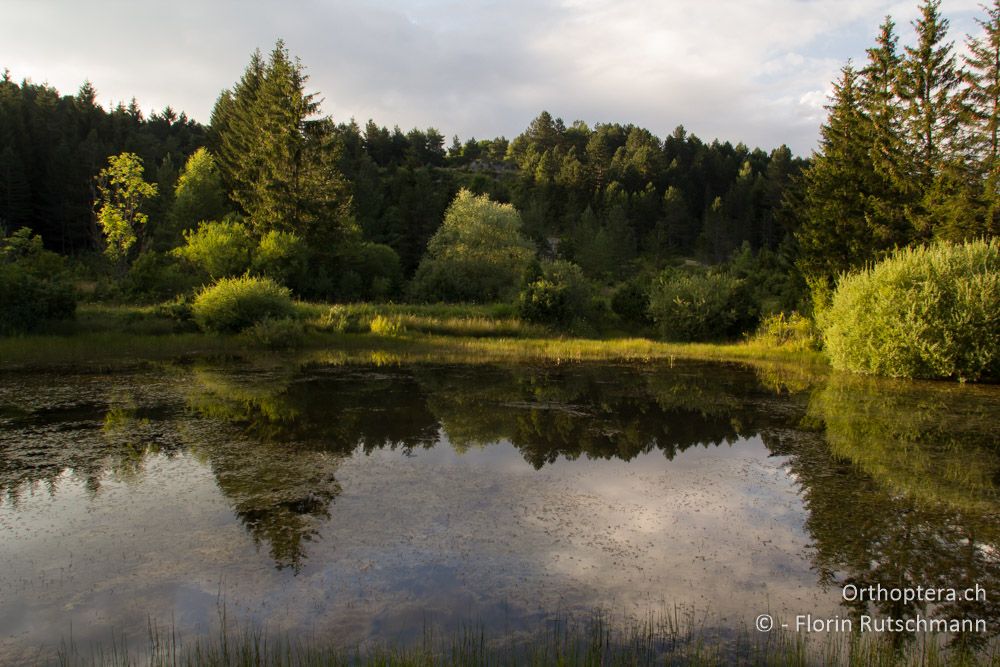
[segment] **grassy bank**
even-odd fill
[[[683,358],[728,361],[764,361],[824,367],[827,362],[819,352],[752,341],[733,343],[669,343],[634,337],[576,337],[520,321],[506,305],[431,305],[359,304],[333,307],[323,304],[297,304],[302,327],[294,334],[294,348],[315,361],[376,358],[393,358],[402,361],[480,362],[485,361],[582,361],[586,360],[659,361]],[[263,340],[251,334],[228,335],[199,333],[190,324],[171,318],[164,309],[152,306],[116,306],[89,304],[80,306],[76,320],[58,325],[46,334],[0,338],[0,368],[122,364],[186,357],[256,354],[274,346],[274,340]],[[372,322],[377,318],[392,324],[389,332],[372,333]]]

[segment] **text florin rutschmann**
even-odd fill
[[[822,617],[806,614],[796,615],[794,623],[778,623],[771,614],[760,614],[756,620],[756,627],[759,631],[768,632],[776,626],[801,632],[865,632],[947,633],[966,632],[987,633],[987,621],[980,618],[931,618],[918,614],[909,618],[881,617],[862,615],[857,618],[844,618],[840,616]],[[943,588],[918,586],[907,588],[887,588],[880,585],[864,586],[849,584],[842,588],[842,595],[845,602],[890,602],[913,603],[986,602],[986,590],[978,584],[971,588]]]
[[[797,632],[852,632],[857,630],[863,633],[873,632],[878,633],[902,632],[909,633],[953,633],[962,632],[985,633],[987,629],[986,621],[982,619],[953,619],[927,618],[919,615],[913,618],[875,617],[863,615],[857,620],[839,617],[840,616],[819,618],[808,614],[796,616],[794,628]],[[786,623],[782,627],[788,627]]]
[[[857,620],[838,617],[820,619],[807,614],[796,616],[795,630],[810,632],[821,631],[850,632],[856,629],[862,632],[905,632],[909,633],[938,632],[987,632],[985,619],[956,619],[928,618],[920,615],[910,618],[878,617],[863,615]],[[886,588],[881,585],[863,586],[848,584],[842,590],[843,599],[848,602],[886,602],[921,603],[986,601],[986,591],[978,584],[971,588],[942,588],[918,586],[907,588]]]

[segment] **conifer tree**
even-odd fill
[[[873,169],[868,148],[866,121],[861,109],[858,73],[849,62],[841,71],[841,78],[834,85],[834,94],[827,121],[821,128],[820,150],[802,176],[801,220],[796,235],[800,247],[799,268],[808,279],[815,281],[832,281],[839,273],[870,260],[877,249],[873,245],[866,215]]]
[[[259,50],[255,50],[241,78],[230,91],[223,91],[216,103],[211,116],[212,139],[220,170],[231,197],[235,203],[241,206],[250,199],[250,187],[259,175],[257,161],[251,159],[251,150],[256,139],[254,124],[258,94],[264,77],[264,62]]]
[[[292,232],[307,240],[314,251],[333,254],[338,241],[354,233],[353,225],[348,219],[350,199],[336,163],[337,153],[335,129],[329,118],[313,118],[320,112],[316,94],[305,92],[306,76],[300,63],[291,58],[283,42],[279,40],[265,64],[259,53],[255,53],[243,76],[230,95],[221,95],[213,117],[213,126],[218,120],[219,165],[230,187],[232,200],[246,213],[251,227],[258,236],[272,230]]]
[[[9,144],[0,150],[0,229],[10,231],[26,225],[30,222],[31,207],[30,186],[24,174],[24,168],[19,156]]]
[[[1000,0],[994,0],[993,5],[985,9],[987,14],[986,20],[976,19],[982,30],[980,37],[969,37],[967,43],[969,52],[964,58],[967,68],[965,72],[969,142],[974,152],[973,165],[981,184],[981,199],[983,207],[980,218],[982,224],[968,230],[963,236],[985,233],[1000,234],[1000,127]]]
[[[962,103],[960,87],[962,75],[957,64],[952,42],[945,42],[950,22],[940,14],[940,0],[925,0],[920,7],[920,17],[913,22],[916,35],[916,46],[905,48],[905,56],[901,62],[900,92],[904,106],[906,132],[912,147],[910,170],[913,185],[920,198],[919,205],[909,213],[917,237],[926,239],[932,234],[936,218],[962,190],[961,162],[964,157],[961,133]]]
[[[891,244],[905,245],[910,235],[906,213],[912,202],[913,186],[906,171],[908,165],[903,112],[898,92],[902,60],[897,51],[898,37],[895,33],[895,23],[888,15],[882,24],[874,47],[867,49],[868,63],[861,73],[860,103],[868,131],[866,137],[873,174],[873,189],[867,201],[867,220],[874,236],[887,246]]]

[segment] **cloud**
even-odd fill
[[[81,3],[10,0],[0,32],[0,66],[10,67],[13,75],[51,83],[68,93],[89,77],[104,103],[136,97],[145,110],[170,105],[206,122],[218,93],[238,79],[254,47],[267,51],[280,36],[307,67],[311,84],[324,97],[324,110],[338,120],[371,118],[386,125],[437,127],[448,135],[487,137],[518,134],[542,108],[568,120],[638,123],[664,136],[680,123],[704,139],[720,138],[769,148],[785,142],[802,155],[813,149],[824,114],[822,95],[844,61],[862,59],[883,15],[892,12],[905,36],[917,4],[871,0],[672,0],[654,3],[643,0],[513,0],[506,2],[307,0],[289,6],[266,2]],[[953,40],[975,30],[976,0],[951,0],[942,10],[953,19]]]

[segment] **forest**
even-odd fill
[[[582,335],[623,332],[675,340],[731,340],[760,331],[825,349],[850,367],[843,340],[868,282],[849,295],[844,278],[860,271],[878,288],[880,266],[906,261],[907,253],[930,253],[915,264],[953,267],[938,274],[986,280],[969,306],[988,331],[997,309],[997,241],[1000,224],[1000,0],[985,9],[963,51],[948,39],[949,24],[936,0],[925,0],[902,45],[895,21],[886,16],[862,62],[847,62],[835,83],[816,152],[796,157],[785,145],[768,150],[717,139],[707,143],[679,126],[665,138],[635,124],[566,122],[543,111],[512,139],[447,138],[435,128],[403,130],[325,116],[302,63],[279,40],[268,54],[255,51],[241,76],[219,95],[207,126],[169,107],[146,116],[136,100],[105,110],[89,81],[73,96],[5,73],[0,82],[0,291],[5,305],[0,330],[7,334],[44,331],[51,321],[71,317],[77,302],[156,304],[206,330],[237,331],[264,319],[295,318],[290,298],[312,302],[509,303],[523,320]],[[861,371],[970,378],[997,374],[999,360],[936,362],[924,354],[918,361],[863,361]],[[894,279],[897,310],[927,298]],[[871,327],[888,332],[900,314],[885,312]]]

